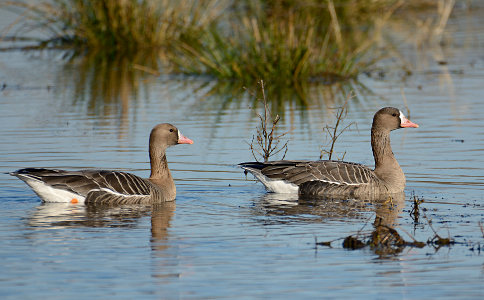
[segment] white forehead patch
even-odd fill
[[[180,130],[177,130],[178,136],[178,140],[180,140],[180,136],[181,136]]]
[[[407,119],[404,114],[400,111],[399,110],[400,113],[399,118],[400,116],[401,123],[403,123],[407,121]]]
[[[401,123],[402,124],[409,122],[409,121],[401,111],[400,112],[400,117],[399,115]]]

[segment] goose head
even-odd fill
[[[173,146],[179,144],[193,144],[193,141],[181,134],[181,132],[174,126],[170,124],[166,123],[162,123],[155,126],[152,130],[150,136],[150,147],[163,148]]]
[[[376,112],[373,119],[373,123],[372,127],[377,130],[384,131],[390,131],[401,128],[415,128],[419,127],[419,125],[408,120],[405,116],[399,109],[391,107],[385,107]]]

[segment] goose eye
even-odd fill
[[[395,117],[398,115],[395,113],[393,113],[392,116]]]
[[[173,132],[174,132],[174,129],[171,129],[168,131]]]

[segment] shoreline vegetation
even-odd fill
[[[135,64],[138,70],[149,70],[152,75],[167,73],[208,76],[223,82],[231,82],[239,86],[255,86],[260,79],[269,82],[272,87],[288,87],[304,95],[302,86],[314,83],[329,84],[357,79],[358,74],[371,72],[377,63],[384,59],[395,56],[391,49],[384,46],[384,29],[392,18],[412,9],[435,9],[437,17],[431,24],[435,24],[435,32],[442,32],[454,5],[455,0],[433,1],[375,0],[371,1],[341,0],[307,0],[302,2],[289,0],[263,1],[248,0],[240,1],[204,0],[192,1],[156,0],[52,0],[33,4],[27,1],[8,1],[0,4],[0,8],[12,11],[18,16],[12,24],[0,31],[0,41],[29,41],[29,34],[40,38],[30,39],[34,44],[19,49],[71,49],[78,56],[96,53],[109,57],[133,57],[143,53],[155,54],[160,60],[156,68]]]

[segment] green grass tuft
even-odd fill
[[[32,4],[23,1],[7,2],[8,7],[19,10],[19,18],[18,23],[23,23],[23,32],[38,29],[48,34],[49,38],[42,43],[45,47],[68,46],[76,48],[87,48],[94,51],[131,52],[150,49],[158,50],[169,47],[183,36],[197,35],[217,18],[222,11],[224,6],[215,0],[186,1],[168,0],[55,0]]]
[[[257,1],[248,1],[248,6],[237,9],[227,22],[228,26],[212,25],[200,39],[194,40],[187,39],[178,44],[179,49],[185,55],[174,60],[180,71],[191,74],[209,74],[220,79],[231,80],[249,84],[261,78],[278,86],[296,86],[310,82],[320,82],[327,83],[354,78],[381,58],[376,45],[376,26],[374,20],[367,20],[363,23],[356,22],[351,15],[358,13],[358,9],[344,10],[347,6],[340,6],[338,12],[332,1],[321,4],[315,1],[304,4],[283,5],[281,1],[270,2],[272,6],[262,4]]]

